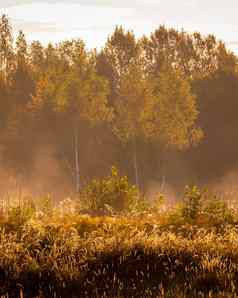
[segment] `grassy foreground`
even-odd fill
[[[236,212],[228,208],[224,202],[215,199],[203,201],[200,192],[196,189],[192,189],[187,195],[182,205],[163,211],[161,207],[135,213],[121,213],[105,216],[83,215],[75,201],[66,200],[56,207],[50,207],[49,201],[45,200],[41,211],[37,211],[30,202],[18,207],[9,207],[9,211],[1,213],[0,248],[0,297],[68,297],[216,297],[238,297],[238,218]]]

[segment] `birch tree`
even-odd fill
[[[110,121],[113,116],[112,108],[111,110],[107,105],[107,99],[109,92],[108,84],[106,80],[96,74],[94,60],[92,56],[85,51],[85,49],[74,47],[79,55],[75,55],[75,51],[70,52],[73,56],[77,57],[77,61],[70,60],[68,70],[60,74],[57,72],[51,74],[50,79],[43,79],[47,82],[43,85],[45,90],[40,92],[43,97],[50,97],[55,109],[60,113],[67,115],[68,123],[67,124],[73,139],[74,157],[75,188],[77,193],[80,188],[80,158],[79,137],[81,129],[86,126],[92,127],[103,121]]]
[[[116,116],[113,129],[116,134],[123,143],[129,144],[129,148],[132,148],[134,174],[136,184],[139,188],[139,176],[137,144],[140,138],[144,139],[148,137],[148,132],[145,123],[146,120],[144,116],[147,103],[154,102],[153,85],[147,78],[143,76],[140,66],[136,65],[131,65],[129,70],[121,79],[121,81],[118,98],[115,104],[115,114]]]
[[[138,139],[147,140],[159,140],[162,146],[176,148],[182,150],[198,142],[202,137],[202,131],[196,127],[196,122],[198,115],[195,96],[192,94],[189,82],[177,72],[173,70],[164,71],[158,78],[149,77],[145,75],[139,63],[130,67],[129,71],[122,79],[119,94],[115,108],[115,113],[116,117],[114,130],[123,142],[129,143],[133,149],[133,163],[136,183],[139,187],[139,174],[137,154],[137,143]]]
[[[11,63],[13,59],[13,41],[12,30],[8,17],[4,14],[3,14],[0,19],[0,67],[1,75],[4,81],[7,82],[10,69]]]

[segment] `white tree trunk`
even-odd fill
[[[80,179],[79,162],[79,149],[78,132],[78,126],[76,121],[74,132],[74,146],[75,164],[75,188],[77,193],[79,192],[80,188]]]
[[[139,188],[139,172],[138,167],[137,152],[137,148],[135,138],[133,141],[134,145],[133,143],[133,163],[134,167],[135,181],[137,187]]]

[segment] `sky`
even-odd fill
[[[204,34],[215,34],[218,39],[222,39],[231,50],[238,52],[238,20],[237,16],[238,6],[238,0],[130,0],[20,0],[0,0],[0,14],[4,13],[8,15],[12,23],[15,34],[20,30],[24,31],[29,41],[38,40],[45,44],[49,42],[57,43],[62,40],[74,38],[80,38],[84,40],[88,48],[102,47],[106,41],[108,36],[112,33],[116,25],[121,25],[129,30],[133,30],[137,37],[153,32],[160,25],[164,25],[191,32],[198,31]]]

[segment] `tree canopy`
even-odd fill
[[[223,42],[218,40],[212,35],[204,36],[197,32],[191,33],[161,26],[148,36],[137,39],[133,32],[117,26],[101,50],[88,50],[81,39],[68,40],[44,46],[38,41],[27,43],[24,33],[20,31],[15,41],[8,17],[4,14],[0,20],[0,157],[2,169],[12,176],[20,176],[23,181],[34,180],[45,158],[41,156],[42,150],[47,153],[47,170],[51,179],[64,182],[69,189],[79,190],[80,185],[92,177],[103,175],[112,165],[116,165],[136,183],[143,179],[143,186],[161,176],[161,159],[167,169],[166,173],[171,184],[181,180],[181,175],[175,175],[178,164],[188,168],[197,181],[216,178],[213,171],[208,169],[210,161],[221,177],[236,163],[235,153],[238,147],[236,128],[238,124],[236,112],[238,89],[237,58],[235,54],[228,50]],[[48,183],[46,189],[52,190],[54,183],[50,187]],[[220,158],[215,160],[216,153]]]

